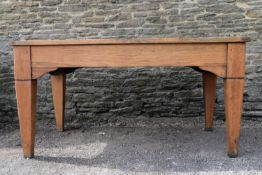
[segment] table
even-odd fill
[[[55,112],[56,126],[59,131],[64,131],[65,84],[65,80],[66,74],[76,69],[85,67],[94,68],[100,67],[105,68],[146,67],[191,67],[196,70],[202,72],[203,78],[205,117],[205,130],[210,131],[213,127],[213,117],[215,101],[216,87],[216,81],[217,77],[222,77],[224,81],[224,98],[227,133],[227,152],[229,157],[237,157],[239,148],[240,127],[241,121],[244,85],[245,63],[245,46],[248,39],[244,38],[200,38],[196,39],[180,38],[146,38],[142,39],[102,39],[80,40],[44,40],[16,41],[12,43],[14,50],[14,68],[15,84],[20,130],[24,157],[29,158],[34,157],[35,127],[37,79],[48,73],[51,73],[52,89]]]

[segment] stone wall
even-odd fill
[[[13,77],[13,70],[12,49],[8,43],[13,40],[42,39],[62,39],[115,38],[168,37],[218,37],[239,36],[250,37],[251,41],[247,47],[246,76],[246,88],[244,96],[244,117],[257,117],[262,116],[262,0],[256,0],[29,0],[1,0],[0,5],[0,71],[0,123],[17,121],[17,116]],[[97,120],[104,122],[114,120],[118,117],[190,117],[203,116],[203,107],[201,74],[195,72],[189,68],[133,68],[129,69],[81,69],[67,76],[67,88],[66,119],[70,121]],[[45,76],[39,81],[38,100],[38,118],[53,117],[53,108],[50,87],[50,81],[40,81],[49,80],[50,76]],[[216,117],[223,117],[223,90],[221,80],[219,80],[217,95]]]

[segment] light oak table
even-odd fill
[[[65,82],[65,78],[67,73],[74,71],[74,69],[83,67],[94,68],[100,67],[104,68],[143,67],[190,67],[203,73],[203,81],[205,108],[205,130],[212,130],[216,88],[216,82],[217,76],[224,78],[224,93],[225,111],[227,131],[227,149],[229,157],[234,157],[238,156],[243,94],[244,86],[245,44],[248,40],[244,38],[220,38],[198,39],[168,38],[153,39],[108,39],[76,40],[52,41],[48,40],[42,41],[38,40],[32,41],[17,41],[12,43],[14,50],[14,67],[15,83],[19,120],[23,151],[26,158],[30,158],[34,156],[36,102],[37,84],[37,79],[48,73],[51,73],[53,97],[55,110],[56,126],[59,131],[64,131]]]

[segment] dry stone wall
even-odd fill
[[[17,113],[14,86],[12,49],[8,42],[15,40],[42,39],[73,39],[108,38],[181,37],[221,37],[238,36],[251,37],[251,42],[247,44],[246,82],[244,98],[244,117],[262,117],[262,0],[256,0],[0,0],[0,7],[0,119],[0,123],[17,121]],[[67,88],[66,119],[71,122],[96,120],[102,122],[107,122],[122,117],[192,117],[203,116],[203,107],[201,74],[195,72],[189,68],[132,68],[128,69],[81,69],[67,76]],[[54,116],[49,76],[45,76],[38,82],[38,120]],[[224,118],[223,107],[223,91],[222,80],[219,80],[216,105],[216,117]]]

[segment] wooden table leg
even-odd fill
[[[225,109],[226,119],[227,133],[228,153],[229,158],[230,157],[238,157],[239,145],[240,130],[241,122],[242,109],[243,99],[244,83],[244,79],[224,79],[224,85],[225,93],[224,91]]]
[[[66,84],[65,86],[66,75],[61,73],[62,74],[53,74],[51,75],[52,85],[52,90],[54,107],[55,111],[56,127],[58,131],[63,131],[64,129],[64,117],[65,99],[65,90]]]
[[[36,102],[37,80],[26,80],[24,81],[15,81],[16,94],[17,100],[18,112],[19,118],[20,132],[22,139],[22,145],[25,159],[26,158],[30,158],[34,157],[35,132],[35,123],[36,103]]]
[[[216,85],[217,77],[215,74],[208,72],[203,72],[203,80],[204,96],[205,114],[205,131],[212,131],[213,129],[213,117],[215,104],[216,90]]]

